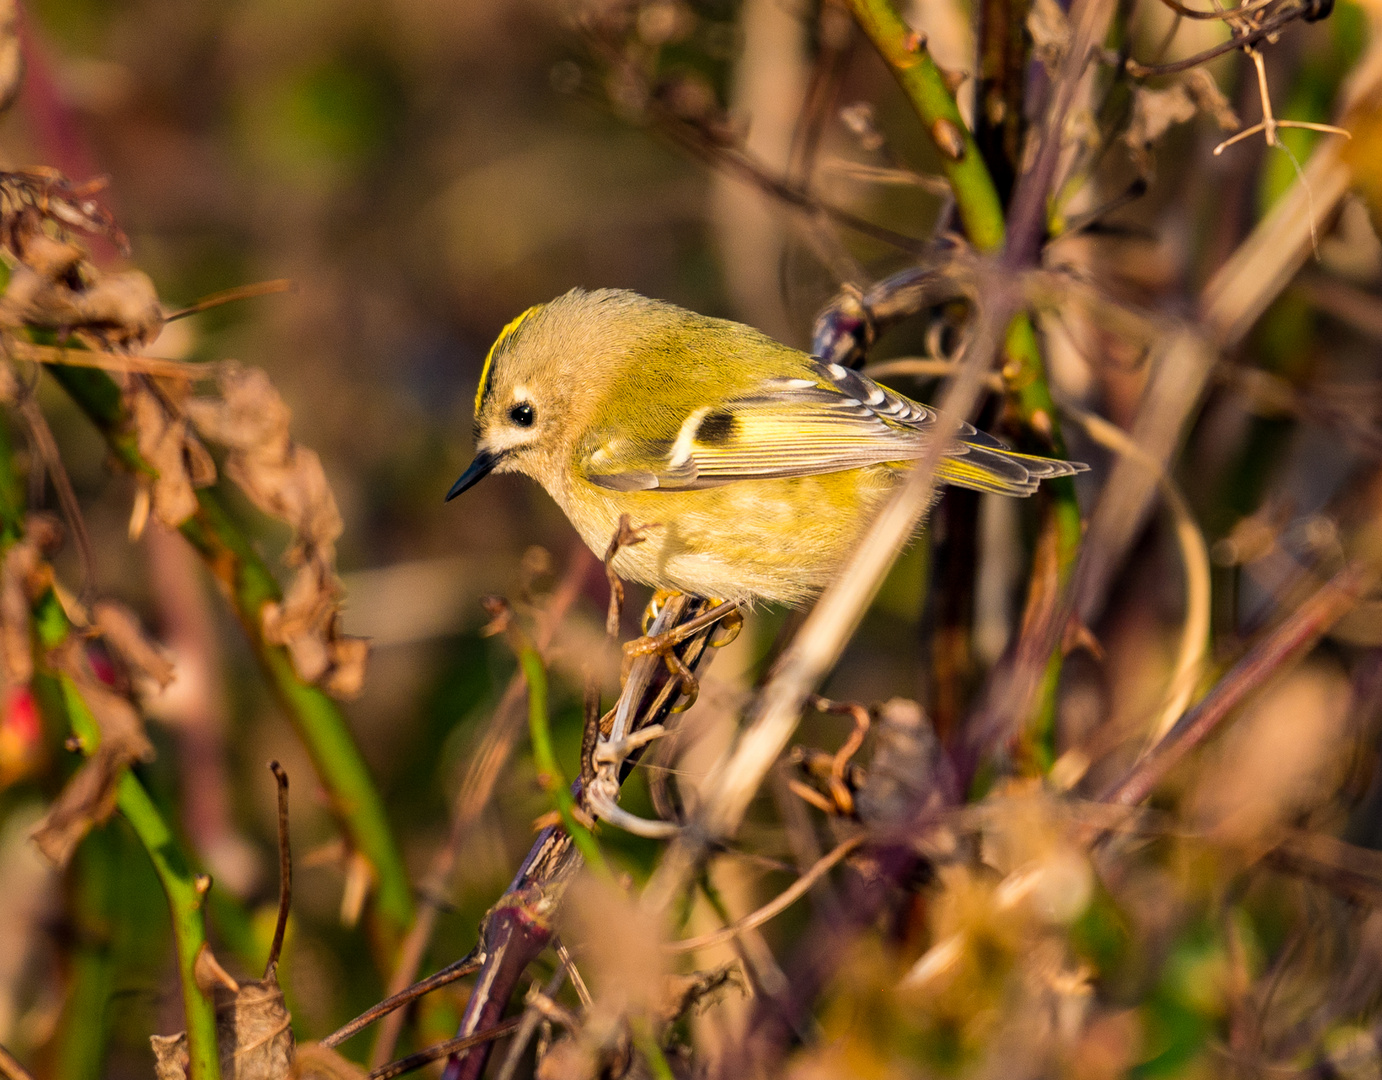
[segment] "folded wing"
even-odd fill
[[[813,361],[804,376],[766,378],[752,393],[728,397],[671,417],[634,437],[627,431],[592,431],[577,450],[577,468],[591,483],[615,490],[688,490],[708,488],[740,480],[791,477],[835,472],[890,462],[902,463],[922,457],[938,420],[937,412],[839,365]],[[962,424],[955,447],[942,461],[937,472],[942,482],[1011,495],[1030,495],[1042,479],[1085,471],[1081,464],[1017,454],[970,424]]]

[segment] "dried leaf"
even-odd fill
[[[128,250],[128,241],[108,211],[91,197],[106,187],[106,178],[97,178],[75,185],[55,169],[41,167],[14,171],[0,171],[0,241],[20,262],[27,262],[31,240],[49,237],[44,226],[52,224],[61,234],[71,229],[108,238],[122,251]]]
[[[684,975],[673,975],[668,978],[659,1018],[662,1024],[670,1024],[684,1017],[694,1009],[706,1009],[729,988],[737,989],[741,994],[746,989],[738,962],[733,962],[709,971],[702,971]]]
[[[1033,43],[1033,52],[1050,73],[1056,71],[1069,48],[1072,35],[1068,17],[1056,0],[1034,0],[1027,18],[1027,28]]]
[[[0,567],[0,658],[7,683],[12,686],[29,684],[33,674],[33,647],[30,629],[30,615],[31,601],[29,583],[40,559],[36,547],[29,539],[11,544]]]
[[[1190,120],[1200,111],[1210,115],[1222,130],[1233,130],[1239,127],[1239,121],[1230,104],[1207,71],[1196,67],[1184,73],[1168,86],[1157,90],[1140,85],[1134,92],[1133,117],[1123,137],[1140,171],[1150,172],[1152,165],[1150,148],[1172,126]]]
[[[208,452],[191,431],[187,419],[175,413],[144,378],[130,378],[126,386],[125,401],[140,453],[158,474],[147,490],[149,503],[147,510],[138,502],[131,523],[131,533],[137,536],[149,511],[170,528],[177,528],[197,511],[195,488],[210,485],[215,479],[215,466]]]
[[[186,408],[201,434],[230,448],[225,471],[260,510],[287,523],[293,529],[293,542],[284,560],[298,569],[281,602],[264,605],[261,617],[265,640],[287,647],[296,673],[305,681],[320,683],[328,692],[341,697],[355,696],[362,687],[368,646],[363,639],[344,637],[340,631],[340,610],[343,591],[335,570],[335,543],[344,527],[318,454],[293,442],[290,431],[291,413],[264,371],[227,364],[220,375],[221,399],[195,399]]]
[[[331,1073],[320,1069],[314,1072],[298,1072],[294,1065],[294,1042],[291,1029],[291,1017],[285,1005],[282,991],[272,972],[263,981],[242,983],[234,990],[219,982],[212,987],[216,1008],[218,1054],[222,1080],[285,1080],[290,1076],[352,1077],[350,1072]],[[157,1080],[187,1080],[189,1065],[186,1032],[171,1036],[151,1036],[151,1043],[155,1056]]]
[[[89,760],[79,768],[58,796],[31,836],[45,856],[61,867],[68,862],[78,843],[95,827],[107,821],[115,809],[116,786],[124,770],[135,761],[151,761],[156,753],[143,728],[142,720],[128,700],[99,683],[92,675],[79,643],[70,642],[51,656],[54,666],[72,676],[100,731],[100,742]]]
[[[109,600],[97,602],[92,612],[95,625],[108,644],[134,673],[145,676],[162,688],[166,688],[175,678],[174,666],[164,653],[160,646],[148,637],[135,614],[123,605]]]
[[[104,273],[87,260],[82,247],[38,232],[28,238],[0,303],[0,322],[10,326],[34,326],[72,334],[103,349],[127,349],[145,345],[160,333],[165,318],[150,277],[138,271]]]

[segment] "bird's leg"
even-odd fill
[[[661,656],[670,673],[680,681],[682,695],[687,699],[672,711],[685,711],[693,704],[698,694],[698,681],[693,673],[675,652],[677,646],[707,627],[723,621],[722,634],[707,643],[712,647],[722,647],[733,641],[742,627],[743,616],[736,603],[731,601],[716,602],[703,613],[665,633],[651,636],[646,635],[624,644],[621,682],[626,681],[632,665],[637,658],[650,655]],[[659,593],[649,605],[650,609],[658,603],[663,594]]]
[[[659,527],[659,522],[633,528],[629,514],[625,513],[620,516],[616,530],[610,541],[603,560],[606,576],[610,586],[610,595],[606,623],[606,633],[612,639],[617,640],[625,595],[623,583],[612,567],[613,560],[622,548],[634,546],[645,541],[647,529]]]

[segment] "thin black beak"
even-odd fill
[[[449,490],[445,498],[448,502],[467,490],[491,472],[499,462],[502,455],[480,448],[469,466]]]

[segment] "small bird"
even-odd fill
[[[619,548],[611,565],[621,577],[660,588],[746,604],[760,600],[796,606],[819,592],[837,571],[876,512],[924,452],[938,413],[840,365],[822,361],[736,322],[712,318],[625,290],[576,290],[528,310],[504,327],[485,360],[475,403],[476,457],[446,495],[450,501],[490,473],[522,472],[545,487],[593,551],[604,554],[624,514],[645,539]],[[939,481],[985,492],[1030,496],[1040,480],[1082,472],[1082,464],[1016,453],[967,423],[938,469]]]

